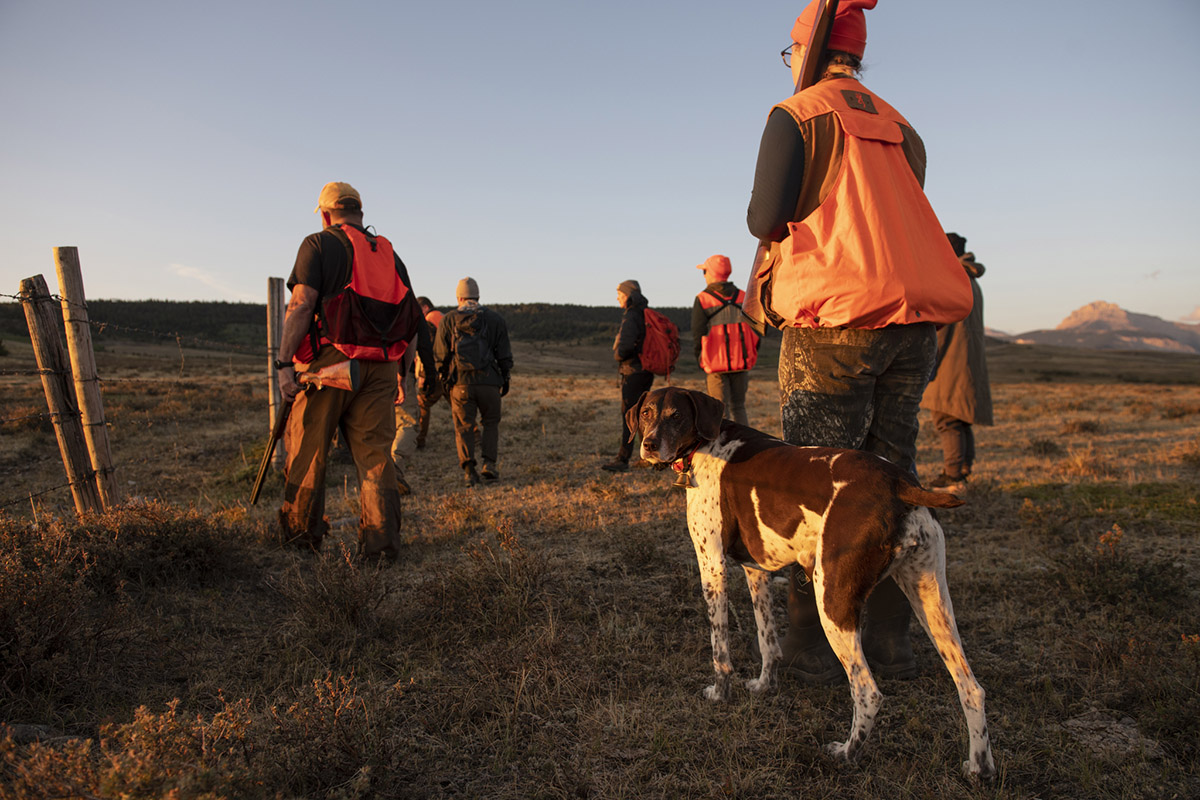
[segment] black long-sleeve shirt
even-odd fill
[[[292,272],[286,283],[290,291],[297,284],[307,285],[317,290],[322,299],[336,294],[349,282],[351,275],[351,262],[345,241],[329,228],[305,238],[300,246]],[[436,374],[431,336],[427,325],[417,325],[417,354],[428,374]],[[412,284],[406,266],[393,249],[395,268],[402,282],[412,291]],[[362,226],[354,225],[358,230],[367,233]]]

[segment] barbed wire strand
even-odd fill
[[[250,347],[195,337],[188,337],[176,332],[165,332],[117,324],[89,318],[88,323],[100,333],[110,328],[115,331],[143,334],[163,339],[174,339],[179,347],[181,354],[185,343],[210,349],[249,354],[259,354],[262,348]],[[22,294],[15,295],[0,293],[0,297],[12,299],[24,302],[31,300],[47,299],[66,304],[87,311],[87,305],[74,302],[55,294],[31,296]]]
[[[261,352],[260,348],[248,347],[194,337],[186,337],[177,332],[165,332],[89,319],[89,324],[101,334],[108,330],[146,335],[164,339],[174,339],[179,350],[180,360],[180,378],[184,377],[184,344],[206,346],[207,348],[239,353],[256,354]],[[76,482],[69,481],[37,492],[30,492],[14,499],[0,502],[0,508],[5,508],[34,499],[53,492],[72,487]],[[25,302],[29,300],[46,299],[63,303],[87,311],[87,305],[67,300],[59,295],[40,295],[32,297],[25,294],[13,295],[0,292],[0,297]],[[0,425],[32,419],[53,419],[57,417],[81,417],[81,411],[65,412],[50,412],[0,419]],[[12,376],[71,375],[70,370],[39,369],[30,370],[2,370],[0,374]],[[91,481],[99,474],[112,474],[118,467],[90,471],[82,480]],[[124,421],[123,425],[149,428],[156,424],[152,421],[142,422]],[[143,378],[111,379],[116,382],[128,382],[147,381]],[[112,425],[110,421],[83,423],[92,426]],[[86,381],[106,382],[97,376]]]
[[[0,508],[5,508],[29,501],[30,502],[35,498],[66,488],[70,488],[75,482],[68,481],[68,482],[42,490],[38,492],[32,492],[12,500],[0,502]]]

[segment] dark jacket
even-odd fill
[[[644,371],[640,359],[645,336],[645,328],[644,311],[649,304],[644,296],[636,292],[629,296],[622,318],[619,331],[614,344],[614,357],[619,363],[619,374],[628,375]]]
[[[926,388],[920,405],[924,408],[943,413],[972,424],[993,425],[993,409],[985,351],[985,332],[983,316],[983,296],[977,280],[985,271],[984,265],[974,261],[973,253],[967,252],[959,259],[969,278],[974,296],[974,308],[964,320],[942,327],[937,334],[938,343],[937,362],[933,378]]]
[[[439,376],[450,385],[461,383],[468,384],[501,386],[508,382],[513,360],[506,322],[497,312],[477,304],[462,306],[445,314],[439,324],[433,348]],[[460,371],[455,367],[455,349],[460,338],[474,326],[482,323],[489,356],[487,365],[482,370]]]

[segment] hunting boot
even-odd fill
[[[789,581],[788,604],[788,630],[781,644],[782,654],[781,671],[807,685],[830,685],[846,674],[828,642],[817,609],[813,583],[807,580],[801,567],[793,565]]]
[[[909,631],[912,609],[906,597],[893,579],[889,577],[877,585],[867,600],[865,625],[863,632],[863,649],[870,668],[875,675],[888,678],[907,679],[916,677],[918,671],[909,636]]]

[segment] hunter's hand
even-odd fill
[[[277,370],[279,386],[283,401],[287,403],[291,403],[302,390],[296,380],[294,368],[289,365]]]

